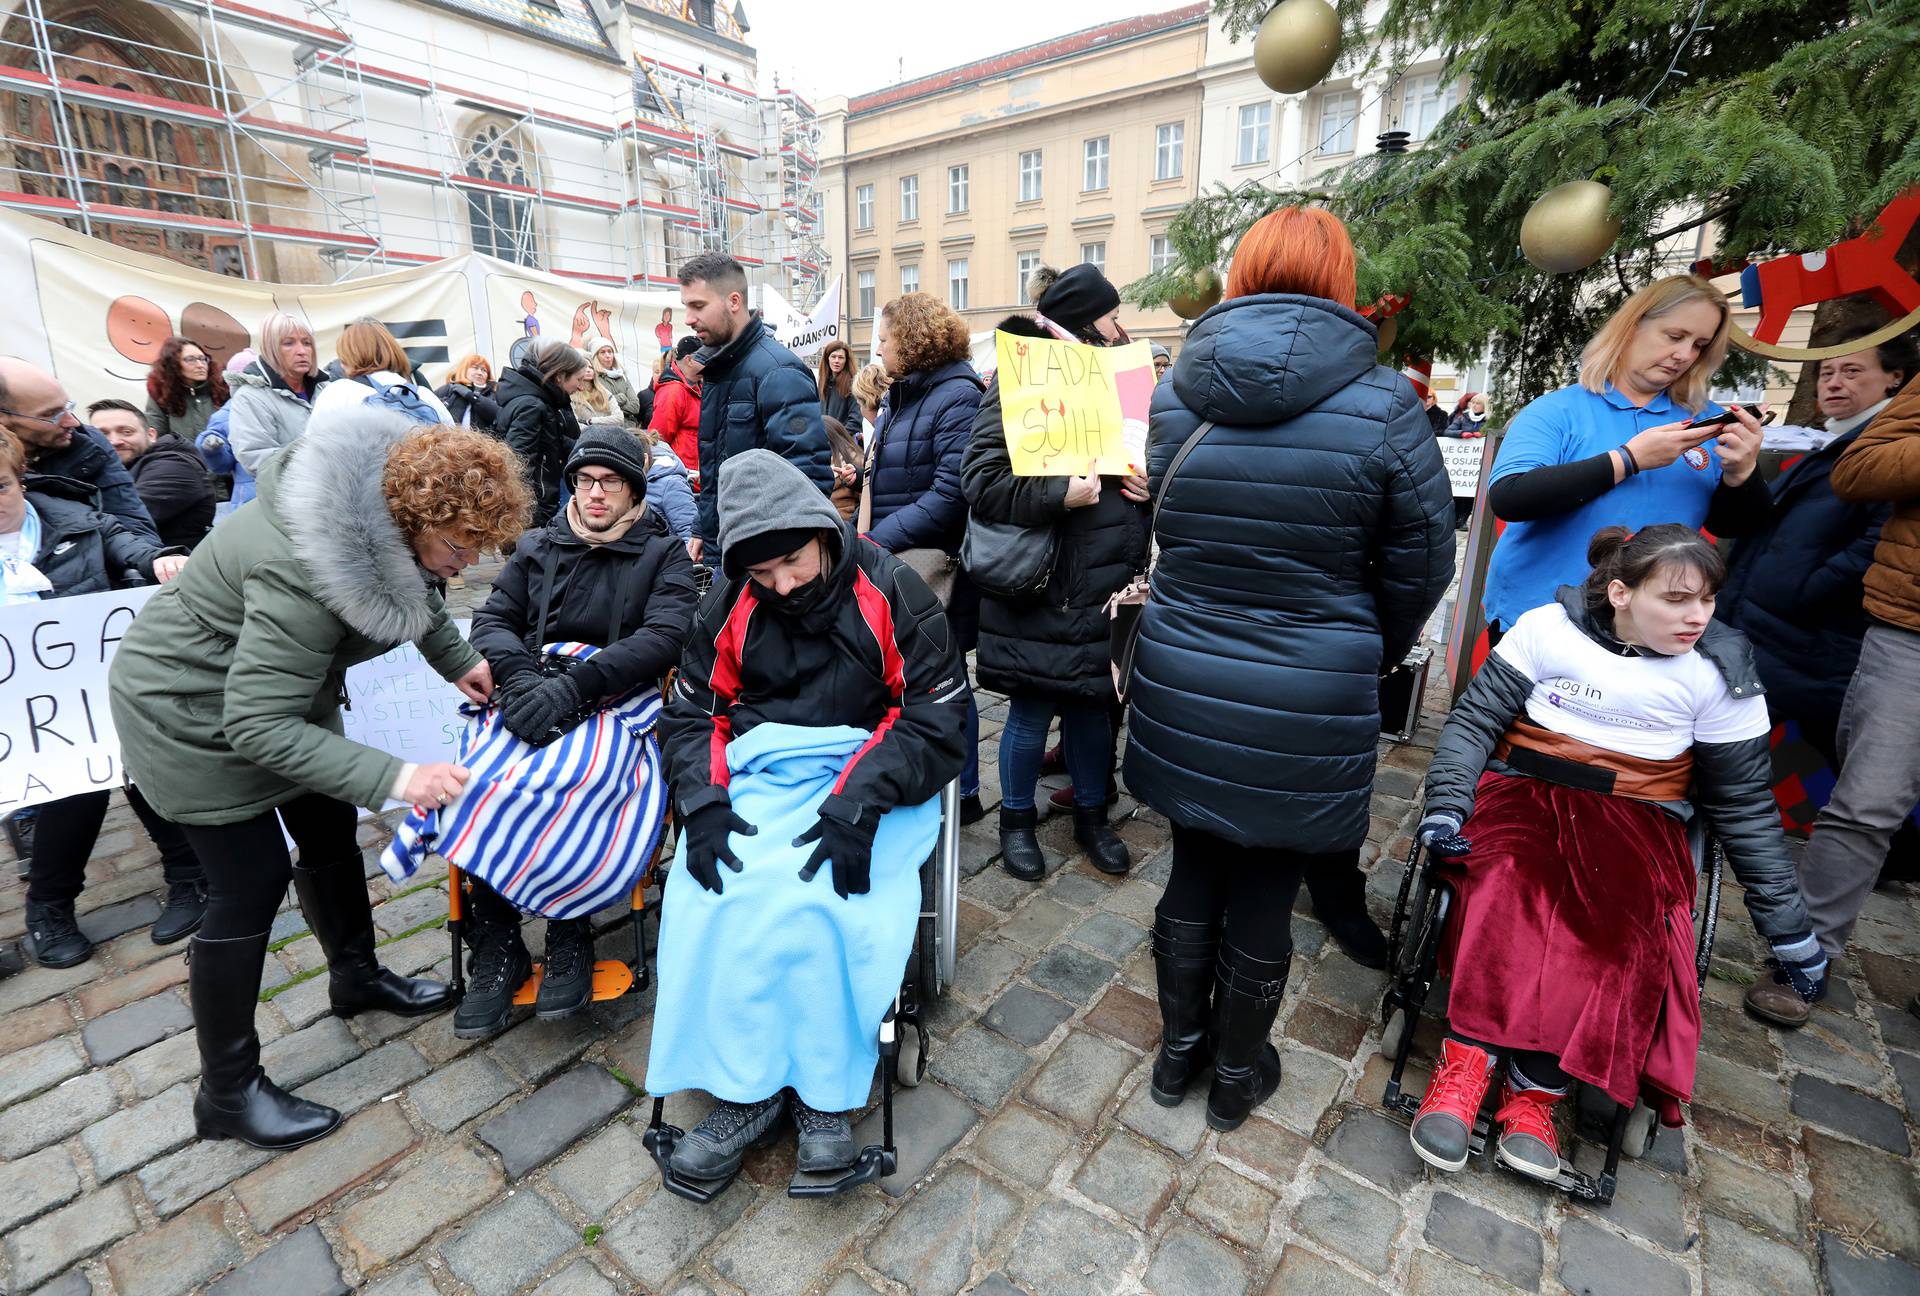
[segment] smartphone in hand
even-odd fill
[[[1690,421],[1688,425],[1691,429],[1712,430],[1695,445],[1702,445],[1719,437],[1722,429],[1737,422],[1735,415],[1730,407],[1718,414]],[[1743,409],[1751,416],[1757,419],[1761,416],[1763,406],[1755,404],[1746,404],[1739,407]]]

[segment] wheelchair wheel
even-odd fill
[[[1381,1055],[1388,1058],[1396,1058],[1412,1026],[1410,1015],[1405,1008],[1395,1008],[1392,1013],[1384,1029],[1379,1050]]]
[[[1622,1155],[1630,1159],[1638,1159],[1651,1151],[1657,1131],[1657,1116],[1653,1109],[1643,1103],[1637,1103],[1629,1117],[1622,1147]]]
[[[903,1024],[900,1031],[894,1080],[900,1085],[909,1088],[918,1086],[926,1073],[927,1057],[922,1043],[923,1037],[921,1030],[910,1024]]]

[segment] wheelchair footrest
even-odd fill
[[[591,1002],[599,1002],[620,997],[634,986],[636,979],[630,965],[620,960],[604,959],[596,961],[592,976]],[[516,991],[512,1001],[516,1006],[528,1006],[536,1001],[544,971],[541,963],[535,962],[533,973]]]
[[[737,1177],[738,1170],[723,1179],[708,1181],[684,1180],[673,1171],[670,1161],[675,1145],[685,1132],[676,1126],[663,1124],[649,1127],[643,1134],[643,1144],[654,1159],[661,1174],[663,1187],[674,1195],[699,1204],[707,1204],[723,1193]]]
[[[897,1168],[895,1153],[877,1144],[863,1149],[853,1165],[844,1171],[815,1174],[796,1171],[788,1187],[788,1196],[796,1198],[817,1198],[837,1196],[861,1184],[874,1183],[893,1174]]]

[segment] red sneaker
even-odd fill
[[[1490,1058],[1485,1051],[1449,1038],[1442,1041],[1441,1063],[1434,1074],[1409,1132],[1414,1151],[1427,1163],[1443,1170],[1459,1171],[1468,1159],[1473,1126],[1490,1084]]]
[[[1553,1113],[1555,1105],[1565,1094],[1537,1089],[1514,1090],[1509,1082],[1503,1082],[1500,1106],[1494,1118],[1499,1130],[1496,1154],[1503,1163],[1523,1174],[1545,1182],[1554,1182],[1560,1173],[1561,1165]]]

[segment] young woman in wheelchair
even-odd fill
[[[1519,617],[1453,710],[1430,765],[1420,837],[1433,857],[1436,882],[1454,893],[1439,956],[1452,984],[1441,1058],[1410,1132],[1419,1157],[1446,1171],[1465,1166],[1475,1119],[1505,1053],[1495,1124],[1499,1160],[1530,1177],[1554,1182],[1561,1168],[1553,1111],[1575,1077],[1628,1107],[1643,1097],[1671,1127],[1692,1090],[1700,1024],[1692,913],[1696,880],[1685,824],[1697,812],[1725,850],[1756,927],[1772,948],[1775,976],[1810,1001],[1822,994],[1826,972],[1770,795],[1769,720],[1745,636],[1711,618],[1725,564],[1713,545],[1684,525],[1655,525],[1633,533],[1611,526],[1591,537],[1587,581]]]

